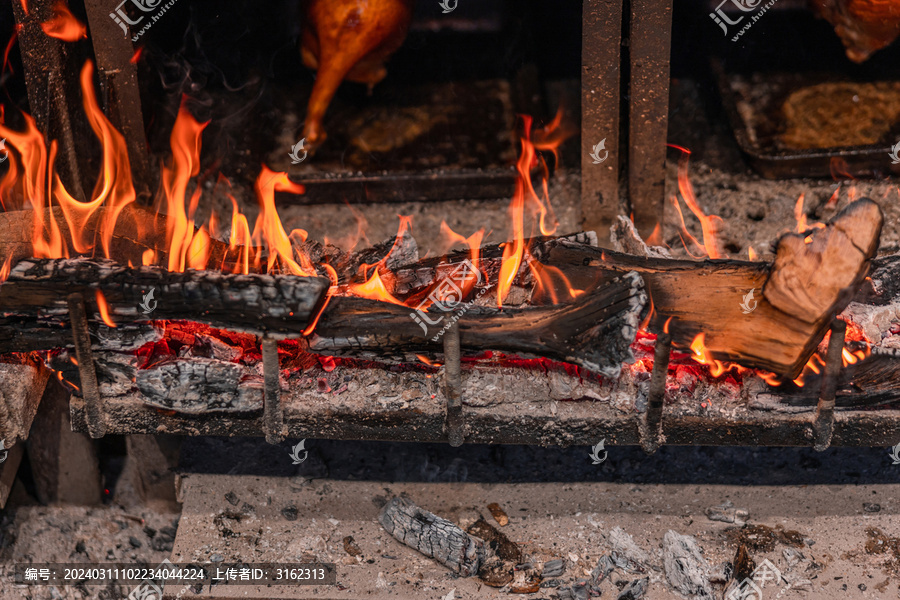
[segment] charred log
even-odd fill
[[[610,377],[617,376],[623,362],[632,360],[631,347],[648,300],[641,277],[634,273],[627,273],[583,295],[573,304],[538,307],[500,309],[469,304],[457,307],[452,313],[412,312],[408,307],[365,299],[345,297],[332,299],[309,341],[309,350],[316,353],[378,357],[397,351],[431,353],[441,352],[441,336],[450,323],[458,321],[461,348],[471,351],[495,350],[534,355],[574,363]]]
[[[648,329],[660,334],[671,317],[668,329],[676,346],[689,347],[698,334],[704,333],[704,345],[714,358],[770,371],[790,380],[797,377],[825,334],[833,316],[840,313],[859,290],[878,246],[883,217],[878,204],[863,198],[842,210],[825,227],[801,234],[787,234],[778,241],[775,263],[728,260],[674,260],[652,256],[641,257],[614,252],[561,238],[532,240],[528,250],[536,262],[560,269],[576,289],[590,289],[633,270],[643,277],[655,308]],[[453,270],[456,263],[468,259],[468,253],[457,253],[445,260],[424,261],[400,269],[382,278],[394,294],[402,298],[416,298]],[[482,249],[480,268],[489,277],[498,271],[503,250],[494,246]],[[527,286],[528,267],[520,270],[519,283]]]
[[[379,522],[393,537],[423,554],[436,560],[448,568],[465,577],[477,574],[486,554],[485,546],[483,540],[468,534],[461,528],[449,521],[422,509],[406,498],[396,497],[386,504],[379,515]]]
[[[300,337],[324,299],[329,286],[328,279],[287,275],[229,275],[214,271],[170,272],[158,267],[127,268],[109,260],[65,259],[23,260],[13,268],[8,279],[0,288],[0,312],[7,314],[0,322],[0,352],[47,349],[69,345],[67,296],[74,292],[81,292],[88,303],[89,319],[95,323],[103,323],[101,304],[105,301],[109,318],[117,325],[140,325],[154,319],[183,319],[255,333],[268,333],[291,337]],[[27,326],[23,328],[17,326],[21,317],[25,317]],[[36,332],[47,337],[36,337]]]

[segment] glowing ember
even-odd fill
[[[53,7],[53,17],[40,25],[46,35],[68,42],[74,42],[87,37],[86,27],[72,14],[64,0],[59,0]]]

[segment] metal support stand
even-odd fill
[[[834,410],[838,376],[842,367],[842,355],[846,331],[846,322],[836,318],[831,324],[831,336],[828,345],[824,375],[819,399],[813,425],[815,440],[815,451],[824,451],[830,446],[834,429]]]
[[[444,335],[443,342],[445,364],[444,369],[445,376],[444,380],[445,392],[447,399],[447,421],[448,439],[451,446],[458,447],[462,445],[465,435],[465,424],[462,409],[462,396],[459,331],[458,323],[454,322]]]
[[[671,335],[663,333],[657,337],[647,410],[645,414],[645,419],[640,431],[641,437],[641,447],[648,454],[654,453],[659,447],[663,438],[662,431],[662,414],[664,403],[666,383],[671,346]]]
[[[67,298],[74,343],[78,365],[82,395],[85,400],[87,428],[91,438],[100,438],[104,436],[106,431],[106,425],[96,372],[91,349],[91,342],[88,328],[84,298],[80,293],[72,293]]]
[[[281,396],[279,376],[280,369],[277,342],[274,338],[264,337],[262,341],[262,352],[264,376],[264,413],[263,417],[265,437],[269,444],[278,444],[286,438],[286,428],[284,423],[283,408],[281,401]]]

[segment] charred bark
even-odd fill
[[[23,260],[13,268],[8,279],[0,288],[0,311],[6,315],[0,320],[0,352],[48,349],[69,345],[67,296],[74,292],[82,293],[88,306],[89,321],[102,323],[100,294],[108,306],[108,316],[116,325],[149,327],[149,320],[168,319],[189,320],[237,330],[299,338],[325,298],[329,285],[328,279],[287,275],[229,275],[214,271],[170,272],[158,267],[127,268],[109,260],[69,259]]]
[[[825,227],[801,234],[787,234],[778,241],[775,263],[715,259],[700,261],[635,256],[602,249],[565,239],[533,239],[528,249],[535,262],[560,269],[575,289],[592,289],[628,272],[635,271],[644,279],[655,309],[648,327],[652,333],[662,333],[667,320],[674,345],[687,349],[698,334],[704,333],[704,345],[714,358],[770,371],[789,379],[796,378],[825,334],[833,316],[840,313],[859,290],[877,250],[883,218],[880,207],[869,199],[858,200],[841,211]],[[443,261],[436,259],[406,266],[382,278],[390,291],[402,299],[427,295],[430,286],[449,274],[469,253],[457,253]],[[489,278],[498,271],[503,250],[494,246],[483,248],[479,267]],[[530,269],[522,267],[518,279],[520,285],[529,286]]]
[[[453,523],[418,507],[411,500],[401,497],[396,497],[386,504],[379,515],[379,523],[397,540],[427,556],[433,558],[448,568],[465,577],[477,574],[486,554],[484,542],[479,538],[470,535]]]
[[[396,352],[441,352],[440,337],[450,323],[458,321],[461,347],[465,350],[493,350],[535,355],[576,364],[615,378],[624,362],[632,360],[631,347],[647,302],[647,297],[641,277],[634,273],[627,273],[583,295],[572,304],[537,307],[501,309],[470,304],[459,306],[453,312],[425,313],[429,327],[423,317],[407,307],[367,299],[344,297],[332,299],[309,341],[309,350],[315,353],[377,357]]]

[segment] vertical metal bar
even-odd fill
[[[104,110],[112,123],[125,136],[138,202],[148,205],[152,198],[151,190],[155,189],[147,140],[145,131],[137,73],[137,66],[131,62],[134,50],[130,37],[111,17],[110,13],[116,7],[105,0],[85,0],[84,4],[90,28],[91,36],[100,82],[107,100]],[[151,19],[147,14],[142,19]]]
[[[630,18],[630,82],[628,180],[628,191],[634,222],[641,236],[646,239],[652,234],[657,225],[661,226],[665,199],[665,173],[672,16],[672,0],[632,0]]]
[[[75,95],[78,85],[77,71],[71,72],[72,60],[80,62],[77,56],[83,48],[76,44],[61,41],[46,35],[39,25],[53,17],[55,0],[30,0],[25,10],[25,3],[17,1],[11,3],[16,21],[19,27],[18,38],[22,56],[30,111],[39,129],[48,140],[53,139],[58,140],[59,146],[56,169],[70,194],[79,199],[87,200],[83,191],[83,174],[87,169],[90,153],[81,151],[76,145],[73,127],[81,131],[86,122],[81,116],[80,103]]]
[[[813,426],[815,437],[815,443],[814,447],[816,451],[825,451],[830,445],[834,427],[834,410],[838,376],[843,365],[842,356],[846,332],[846,322],[836,318],[831,324],[831,335],[828,346],[823,380]]]
[[[582,228],[586,231],[597,231],[600,246],[609,247],[609,229],[620,210],[619,181],[620,155],[618,151],[620,142],[620,72],[622,32],[623,0],[583,0],[581,127],[582,189]],[[602,161],[596,165],[591,155],[595,146],[605,139],[605,148],[597,152]]]
[[[92,352],[84,299],[80,292],[68,295],[67,300],[78,366],[82,396],[85,402],[86,422],[90,438],[100,438],[104,436],[106,431],[106,424]]]
[[[454,322],[446,332],[443,337],[444,361],[445,359],[444,370],[445,376],[444,381],[445,393],[447,397],[447,418],[448,438],[451,446],[457,447],[462,445],[465,435],[464,429],[465,425],[462,409],[461,368],[460,347],[458,322]]]
[[[279,444],[286,436],[281,399],[279,375],[280,371],[277,343],[275,339],[265,336],[262,341],[262,350],[265,394],[264,399],[264,429],[266,441],[271,444]]]
[[[643,427],[640,432],[642,449],[649,454],[653,453],[661,446],[662,436],[662,416],[671,346],[671,338],[669,334],[663,333],[657,337],[647,410]]]

